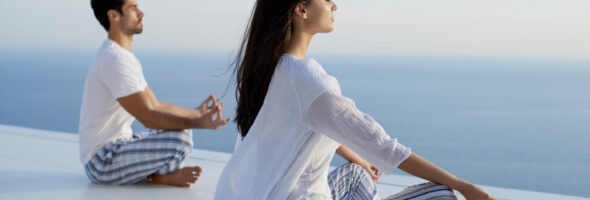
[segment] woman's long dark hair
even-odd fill
[[[291,36],[293,23],[293,15],[296,7],[300,4],[306,5],[312,0],[257,0],[250,18],[237,56],[233,63],[236,66],[234,72],[236,80],[236,96],[237,104],[235,121],[242,137],[246,136],[262,106],[273,74],[280,58],[284,52],[284,48]]]

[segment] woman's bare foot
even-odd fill
[[[148,179],[151,183],[159,184],[175,186],[184,187],[190,187],[191,184],[195,183],[198,179],[202,170],[198,165],[193,167],[185,167],[175,171],[168,174],[162,175],[157,174],[151,175]]]

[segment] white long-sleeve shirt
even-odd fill
[[[353,101],[341,95],[339,84],[335,78],[327,74],[314,59],[303,60],[287,53],[281,57],[273,75],[263,106],[245,138],[237,142],[235,151],[226,166],[218,182],[215,195],[217,199],[331,199],[327,178],[330,162],[336,150],[341,144],[348,147],[385,173],[390,173],[410,155],[410,149],[390,138],[379,124],[370,117],[357,109]]]

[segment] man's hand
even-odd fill
[[[219,99],[215,99],[215,97],[212,93],[211,95],[209,95],[207,99],[201,103],[201,105],[195,108],[196,113],[195,117],[198,118],[202,116],[203,114],[208,112],[213,108],[215,104],[219,104]]]
[[[222,120],[221,112],[224,104],[219,105],[219,100],[216,100],[212,94],[198,109],[189,109],[163,102],[158,101],[149,87],[146,87],[145,90],[123,97],[116,99],[119,103],[128,113],[132,115],[146,127],[154,129],[167,129],[174,130],[198,128],[218,129],[220,127],[228,123],[231,119]],[[214,115],[217,115],[216,119],[212,119]],[[213,102],[211,106],[208,105],[212,100]]]
[[[222,119],[222,115],[223,103],[219,104],[219,99],[215,99],[214,95],[210,95],[196,110],[201,113],[201,116],[197,118],[199,126],[199,128],[208,129],[219,129],[220,127],[225,125],[231,121],[231,118],[228,118],[225,120]],[[212,105],[210,107],[208,103],[212,101]]]

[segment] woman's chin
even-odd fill
[[[334,31],[334,27],[331,27],[327,28],[324,30],[320,32],[322,33],[330,33]]]

